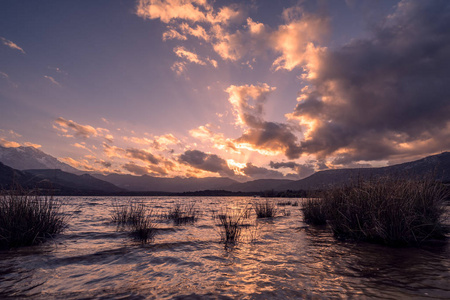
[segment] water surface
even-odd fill
[[[450,247],[448,243],[417,248],[392,248],[373,244],[336,241],[326,228],[307,227],[303,222],[299,206],[281,206],[276,218],[269,220],[256,220],[254,215],[247,221],[252,225],[244,233],[243,242],[232,248],[227,249],[220,242],[220,236],[211,212],[248,206],[255,201],[266,201],[247,197],[138,197],[134,198],[118,197],[62,197],[65,212],[70,215],[69,226],[65,232],[43,245],[0,252],[0,298],[63,299],[263,299],[271,298],[284,299],[348,299],[380,298],[385,299],[450,299]],[[132,199],[143,201],[151,207],[154,215],[166,212],[177,203],[194,202],[202,214],[195,224],[176,226],[166,220],[154,219],[159,229],[153,242],[143,245],[131,238],[128,232],[119,230],[109,221],[113,201],[125,202]],[[287,199],[271,199],[277,203]]]

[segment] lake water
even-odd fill
[[[280,206],[276,218],[269,220],[256,220],[254,214],[248,221],[253,225],[244,231],[243,241],[233,248],[226,249],[220,242],[220,236],[212,212],[246,206],[263,199],[244,197],[138,197],[134,198],[118,197],[63,197],[64,211],[71,216],[66,231],[54,239],[42,245],[0,252],[0,298],[61,299],[291,299],[378,298],[385,299],[450,299],[450,243],[415,248],[392,248],[378,245],[337,241],[327,229],[309,227],[303,222],[299,206]],[[155,220],[159,232],[152,242],[144,245],[132,239],[126,231],[118,231],[110,221],[113,200],[125,202],[132,199],[145,202],[153,211],[155,215],[166,212],[177,203],[193,202],[202,213],[197,223],[178,226],[160,219]],[[277,203],[287,199],[270,199]]]

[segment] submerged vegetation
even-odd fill
[[[445,237],[446,229],[442,222],[445,217],[445,201],[448,196],[447,190],[442,184],[431,179],[413,180],[408,180],[388,178],[374,180],[362,180],[352,185],[334,188],[324,192],[321,199],[311,199],[304,202],[302,208],[305,222],[312,224],[328,224],[336,237],[357,240],[363,240],[395,245],[417,244],[429,239]]]
[[[67,218],[62,212],[60,202],[52,197],[45,196],[31,195],[22,189],[18,188],[19,189],[0,195],[0,248],[8,248],[25,246],[29,246],[41,243],[66,229],[67,224]]]

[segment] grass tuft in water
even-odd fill
[[[62,212],[60,202],[52,197],[32,195],[19,188],[17,190],[6,192],[0,195],[0,248],[9,248],[25,246],[29,246],[41,243],[59,233],[63,231],[67,226],[67,218]]]
[[[119,230],[127,229],[131,230],[131,235],[143,243],[153,240],[157,230],[154,224],[151,220],[152,213],[147,208],[144,203],[131,201],[126,204],[120,204],[117,202],[113,203],[113,211],[111,217],[112,222],[116,224]]]
[[[264,202],[256,202],[253,207],[255,211],[257,219],[258,218],[274,218],[277,211],[277,208],[274,202],[267,200]]]
[[[241,240],[242,229],[245,225],[244,222],[248,213],[248,208],[243,209],[233,210],[229,210],[222,212],[217,215],[214,214],[213,217],[216,221],[216,224],[219,228],[219,233],[222,241],[226,246],[234,245]]]
[[[181,225],[189,223],[193,223],[197,221],[198,219],[199,211],[195,208],[195,204],[193,203],[188,204],[184,205],[178,203],[167,213],[166,218],[171,220],[173,221],[175,225]]]
[[[323,193],[322,200],[311,200],[303,205],[304,220],[313,224],[322,223],[325,219],[336,236],[342,238],[370,241],[394,245],[400,245],[417,244],[430,239],[441,238],[445,237],[446,228],[443,221],[446,216],[445,211],[445,201],[448,196],[448,192],[444,185],[431,179],[413,180],[408,180],[388,178],[382,178],[374,180],[362,180],[350,186],[333,188]]]

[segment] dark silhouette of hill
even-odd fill
[[[434,178],[443,182],[450,182],[450,152],[445,152],[440,154],[426,157],[416,161],[399,164],[385,167],[375,168],[336,169],[317,172],[307,178],[279,186],[276,190],[310,190],[326,188],[332,186],[345,184],[358,179],[358,178],[365,179],[373,178],[383,176],[387,176],[401,178],[418,178],[426,176],[434,176]]]
[[[226,190],[234,192],[258,192],[272,190],[279,190],[280,186],[294,182],[293,180],[283,179],[260,179],[258,180],[250,181],[242,183],[235,183],[231,185],[223,188]]]
[[[25,170],[26,173],[31,174],[36,178],[49,181],[49,183],[57,186],[67,188],[65,189],[92,191],[101,191],[111,193],[123,192],[125,190],[118,187],[108,182],[103,181],[92,176],[88,174],[77,175],[70,173],[57,169],[39,169],[37,170]]]
[[[237,182],[229,178],[223,177],[193,178],[182,178],[178,177],[172,178],[166,178],[154,177],[146,175],[138,176],[122,174],[108,174],[110,175],[93,174],[94,177],[111,183],[121,188],[131,191],[160,191],[176,193],[191,192],[206,190],[220,190]]]

